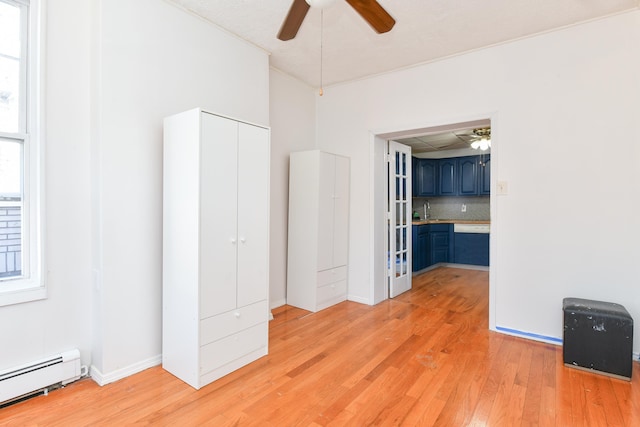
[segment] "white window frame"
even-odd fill
[[[26,37],[27,43],[23,44],[21,58],[26,58],[21,63],[20,112],[19,131],[15,133],[0,132],[0,137],[11,140],[21,141],[23,145],[23,177],[22,222],[22,275],[15,278],[8,277],[0,280],[0,306],[15,304],[47,298],[47,289],[44,274],[45,269],[44,256],[44,233],[43,228],[44,208],[44,155],[43,130],[44,118],[42,112],[44,100],[42,63],[44,63],[43,43],[44,25],[43,18],[44,0],[0,0],[6,3],[26,8],[27,13],[23,15],[23,27],[22,40]]]

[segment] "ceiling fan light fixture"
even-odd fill
[[[481,128],[473,129],[473,135],[470,135],[473,139],[470,145],[472,149],[479,149],[485,151],[491,148],[491,130],[490,126],[485,128]]]
[[[491,146],[491,140],[488,138],[483,137],[483,138],[478,139],[473,141],[470,145],[472,149],[480,149],[481,151],[485,151],[489,149]]]
[[[331,6],[336,3],[337,0],[305,0],[305,1],[310,7],[320,9],[324,9]]]

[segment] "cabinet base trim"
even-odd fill
[[[341,295],[341,296],[334,298],[318,304],[316,311],[320,311],[329,307],[337,304],[341,302],[346,301],[346,295]]]
[[[417,271],[412,272],[412,276],[424,273],[435,269],[441,267],[445,267],[465,269],[483,271],[490,271],[490,268],[487,266],[483,266],[466,264],[444,263],[438,263]]]
[[[207,385],[226,375],[243,367],[259,359],[268,354],[268,347],[262,347],[235,360],[227,364],[208,372],[200,377],[200,386],[198,389]]]

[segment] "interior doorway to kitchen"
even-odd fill
[[[392,259],[389,242],[389,231],[391,227],[388,221],[389,206],[388,192],[392,184],[386,169],[387,165],[385,159],[388,141],[402,142],[405,146],[408,140],[426,135],[451,134],[470,134],[474,129],[490,127],[492,123],[491,119],[483,118],[448,124],[388,132],[381,132],[372,136],[372,166],[371,170],[372,188],[372,237],[373,241],[372,250],[372,300],[375,304],[392,296],[388,285],[389,279],[388,267]],[[463,138],[458,138],[459,146],[445,148],[439,147],[435,156],[450,157],[478,155],[482,151],[472,149],[469,142],[464,143]],[[490,249],[492,265],[495,263],[494,251]],[[405,241],[408,245],[411,240],[408,236]],[[493,148],[495,153],[495,138],[493,138]],[[495,157],[492,165],[495,170]],[[489,305],[494,306],[491,300]],[[489,269],[491,277],[491,266]],[[487,184],[492,188],[491,183]]]

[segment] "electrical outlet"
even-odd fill
[[[462,212],[466,212],[467,208],[466,204],[462,204],[461,211]]]

